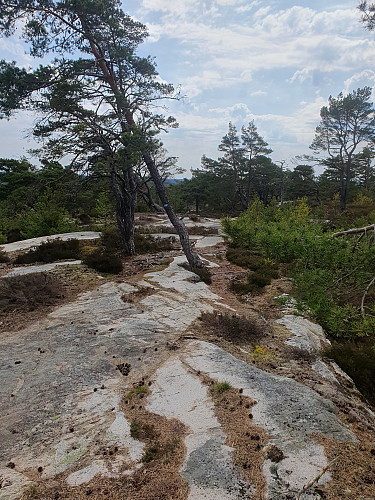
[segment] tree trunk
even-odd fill
[[[127,255],[135,255],[134,234],[135,227],[134,222],[134,215],[137,196],[136,191],[132,168],[123,170],[124,178],[120,180],[122,181],[123,185],[119,184],[118,174],[115,168],[112,168],[111,173],[111,188],[115,199],[116,217],[118,228],[120,233],[123,251]]]
[[[349,159],[346,165],[343,164],[341,169],[340,176],[341,189],[340,190],[340,209],[341,211],[345,210],[350,179],[350,161]]]
[[[158,170],[149,152],[143,152],[143,157],[154,182],[156,189],[158,195],[168,216],[170,221],[178,233],[182,248],[189,263],[192,268],[196,267],[200,268],[205,267],[198,255],[193,250],[191,245],[186,227],[180,219],[176,215],[170,205],[163,183]]]
[[[147,182],[146,181],[145,186],[147,191],[146,192],[139,189],[139,192],[145,202],[149,208],[153,209],[156,213],[163,214],[165,213],[164,209],[160,205],[156,203],[152,196],[151,191],[149,187]]]
[[[244,211],[247,210],[248,206],[247,200],[245,196],[241,190],[242,189],[238,189],[237,191],[238,197],[239,195],[241,205],[241,209]]]
[[[251,192],[252,184],[251,186],[252,176],[252,171],[251,160],[249,160],[248,175],[247,183],[247,187],[246,202],[248,206],[251,198]]]

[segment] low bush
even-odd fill
[[[121,272],[123,268],[122,260],[119,256],[108,252],[101,248],[98,248],[87,254],[83,257],[83,263],[89,267],[99,272],[111,274],[117,274]]]
[[[216,311],[212,313],[202,313],[199,318],[205,330],[232,342],[238,344],[256,341],[265,335],[265,325],[261,324],[258,319],[235,315],[236,314],[220,313]]]
[[[232,283],[231,288],[234,292],[240,295],[245,295],[249,293],[256,295],[262,293],[264,289],[264,287],[270,284],[272,280],[278,278],[279,274],[277,264],[262,255],[260,251],[251,251],[248,249],[231,246],[227,251],[227,257],[230,262],[242,267],[252,270],[253,272],[248,275],[246,283]]]
[[[361,336],[375,336],[375,294],[373,288],[367,295],[365,305],[367,314],[364,320],[359,307],[363,293],[375,274],[375,246],[366,238],[333,238],[320,224],[315,222],[304,200],[297,203],[277,207],[273,205],[266,207],[257,202],[236,220],[226,219],[223,223],[225,230],[237,248],[228,248],[228,258],[235,262],[255,271],[249,275],[247,283],[233,284],[233,289],[239,294],[256,293],[276,275],[276,266],[272,264],[272,260],[289,263],[284,267],[293,279],[296,298],[304,302],[316,319],[332,337],[351,338]],[[261,265],[260,248],[265,258],[265,266]]]
[[[372,341],[365,340],[354,342],[335,342],[329,350],[325,351],[324,356],[335,360],[340,367],[354,380],[357,387],[368,399],[370,403],[375,404],[375,348]]]
[[[250,269],[255,271],[264,264],[264,260],[265,260],[260,251],[251,250],[244,248],[231,246],[227,249],[226,256],[231,263],[244,268]]]
[[[223,221],[224,229],[231,239],[234,245],[243,249],[244,253],[231,251],[235,258],[239,254],[243,264],[254,267],[253,262],[245,251],[262,251],[265,257],[287,264],[284,268],[292,279],[295,288],[294,295],[298,301],[304,303],[312,315],[331,337],[337,341],[329,353],[353,379],[360,390],[370,399],[375,400],[375,351],[375,285],[373,281],[375,274],[375,247],[372,232],[341,237],[333,237],[323,225],[314,219],[308,207],[304,201],[277,207],[273,205],[265,207],[258,203],[253,204],[248,211],[240,215],[236,221],[229,219]],[[355,215],[363,218],[351,218],[359,228],[375,221],[373,207],[366,207],[367,199],[355,206]],[[344,227],[336,226],[334,231],[339,231],[347,225],[349,219],[344,220],[348,213],[344,213],[335,220],[336,224],[342,223]],[[246,293],[250,287],[250,283],[233,285],[241,293]],[[261,285],[263,281],[253,277],[250,281],[254,287]],[[254,274],[261,272],[258,268]]]
[[[47,306],[55,304],[62,294],[62,287],[60,282],[56,278],[51,277],[44,273],[35,273],[26,275],[0,279],[0,308],[1,312],[18,311],[32,311],[42,306]]]
[[[148,234],[142,234],[137,230],[134,235],[134,242],[136,254],[153,253],[170,250],[173,246],[173,242],[172,239],[166,238],[155,238]],[[108,253],[121,254],[122,250],[122,245],[120,233],[117,226],[111,225],[103,229],[99,242],[99,246],[103,248]]]
[[[122,245],[120,233],[116,225],[107,225],[102,229],[101,234],[99,241],[99,245],[108,253],[122,253]]]
[[[71,239],[67,241],[63,241],[59,239],[54,240],[42,243],[38,248],[29,251],[24,254],[20,254],[14,261],[15,264],[26,264],[38,262],[48,263],[60,260],[73,259],[80,259],[80,245],[78,240]]]
[[[250,293],[254,295],[258,295],[264,292],[264,287],[271,284],[272,276],[269,274],[260,272],[256,271],[258,272],[249,273],[246,283],[232,283],[231,288],[234,292],[240,295],[245,295]]]
[[[190,214],[189,217],[190,220],[194,222],[198,222],[200,221],[200,217],[196,214]]]
[[[10,260],[9,256],[5,253],[7,252],[0,251],[0,263],[8,263]]]
[[[174,240],[167,238],[155,238],[149,235],[142,235],[137,232],[134,236],[135,249],[137,254],[152,253],[156,253],[164,251],[168,251],[173,248]]]

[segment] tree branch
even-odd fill
[[[361,233],[365,233],[372,230],[375,231],[375,224],[373,224],[360,228],[354,228],[344,231],[334,233],[330,236],[335,237],[343,236],[347,235]]]

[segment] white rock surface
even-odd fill
[[[332,382],[339,383],[336,377],[334,376],[329,368],[326,363],[324,363],[321,359],[317,359],[312,365],[312,369],[316,371],[318,373],[324,378],[328,379]]]
[[[345,441],[356,441],[355,436],[336,418],[334,405],[307,387],[291,379],[274,375],[240,361],[222,349],[206,342],[194,341],[187,350],[184,361],[195,370],[199,370],[219,382],[228,382],[231,386],[243,389],[243,394],[257,401],[252,410],[253,422],[265,429],[272,438],[270,443],[276,445],[284,454],[285,458],[276,464],[269,460],[265,461],[263,472],[267,480],[269,499],[279,498],[280,492],[288,488],[298,490],[312,478],[317,475],[327,462],[323,446],[316,444],[309,436],[315,432],[320,432],[328,437]],[[328,481],[329,475],[325,475],[323,482]],[[305,496],[312,499],[316,497]]]
[[[197,241],[195,248],[200,249],[216,245],[223,242],[224,241],[223,237],[219,236],[204,236],[203,238]]]
[[[324,348],[330,346],[330,341],[326,338],[323,330],[321,326],[310,321],[300,316],[291,315],[287,315],[282,318],[275,321],[286,327],[294,336],[286,340],[285,343],[298,348],[302,350],[306,350],[310,352],[319,352]]]
[[[76,232],[59,234],[40,237],[29,239],[1,245],[1,250],[5,252],[10,252],[24,250],[39,246],[40,244],[51,240],[60,239],[66,241],[72,239],[83,240],[87,240],[98,239],[101,234],[100,232],[86,231],[81,232]]]
[[[9,278],[9,277],[25,275],[30,274],[42,272],[47,272],[57,267],[62,266],[79,265],[83,262],[80,260],[76,260],[72,261],[58,262],[40,265],[36,265],[24,267],[15,267],[12,271],[5,275],[0,278]]]

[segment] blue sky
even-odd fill
[[[181,126],[163,137],[164,143],[171,155],[179,157],[179,164],[187,170],[185,175],[189,177],[190,168],[198,168],[202,154],[212,157],[218,157],[217,146],[227,131],[229,120],[239,128],[254,120],[258,130],[274,151],[272,155],[273,161],[284,160],[291,169],[294,165],[294,157],[308,152],[319,117],[320,108],[326,103],[329,95],[337,96],[340,91],[348,92],[366,85],[373,87],[375,83],[375,34],[365,30],[361,24],[356,0],[331,1],[243,0],[133,0],[123,3],[124,11],[148,26],[150,37],[140,48],[140,54],[155,56],[158,70],[163,80],[181,86],[181,93],[186,96],[182,101],[168,103],[169,113],[175,116]],[[27,127],[31,125],[34,117],[24,114],[8,122],[0,120],[0,157],[21,157],[32,144],[25,139]],[[32,62],[17,39],[0,41],[1,57],[24,64]]]

